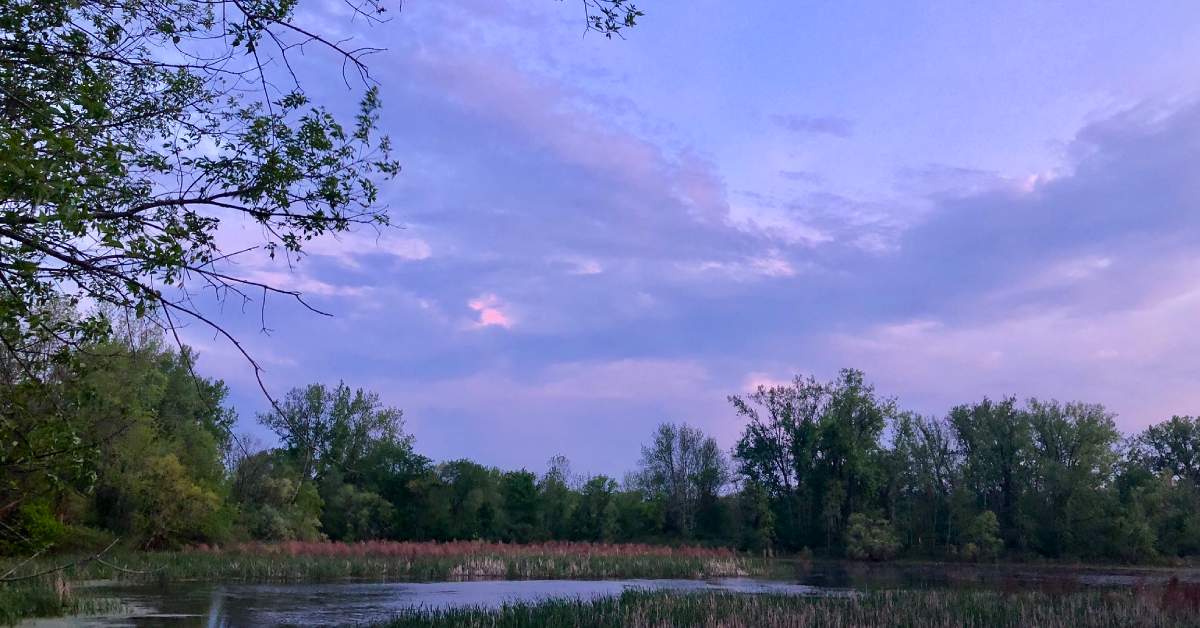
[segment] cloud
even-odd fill
[[[853,134],[854,128],[853,122],[845,118],[834,116],[812,116],[796,114],[773,114],[770,119],[781,128],[794,133],[804,135],[824,135],[842,138],[848,138]]]
[[[1103,401],[1124,414],[1123,428],[1169,411],[1194,412],[1193,383],[1200,368],[1189,324],[1195,317],[1200,188],[1200,114],[1194,105],[1156,116],[1133,111],[1087,125],[1062,153],[1070,160],[1053,169],[1031,157],[1035,175],[1000,176],[980,154],[988,136],[949,135],[946,141],[970,147],[880,157],[888,142],[860,134],[851,142],[796,140],[855,137],[856,124],[836,116],[779,115],[771,119],[788,150],[759,162],[738,118],[722,118],[723,127],[675,128],[698,119],[690,106],[657,120],[630,103],[652,101],[635,85],[636,63],[600,77],[578,70],[577,58],[638,60],[608,46],[565,57],[539,36],[561,25],[557,3],[517,11],[482,0],[465,5],[423,4],[389,30],[394,63],[372,68],[386,88],[386,126],[404,163],[404,174],[380,193],[408,228],[315,243],[290,281],[347,303],[369,302],[372,308],[331,320],[288,311],[272,322],[272,345],[295,363],[271,370],[280,385],[341,378],[379,391],[411,417],[421,450],[437,458],[468,456],[507,466],[533,465],[559,450],[588,470],[620,472],[636,461],[638,441],[660,420],[697,422],[729,445],[740,426],[723,397],[751,384],[786,381],[799,361],[825,380],[841,366],[860,366],[885,394],[932,413],[985,394],[1039,394]],[[760,173],[729,160],[755,154]],[[819,163],[819,172],[787,169]],[[961,157],[967,167],[938,164]],[[880,196],[859,191],[877,184]]]
[[[468,301],[468,307],[476,312],[478,319],[472,323],[473,328],[500,327],[506,329],[511,329],[513,325],[511,315],[506,312],[506,306],[495,294],[487,293]]]
[[[1147,118],[1128,112],[1084,127],[1070,146],[1075,159],[1053,177],[1040,177],[1033,185],[989,187],[966,195],[937,198],[927,216],[900,237],[898,247],[878,264],[864,263],[853,269],[877,309],[876,322],[854,330],[830,332],[826,353],[848,364],[866,365],[894,391],[908,391],[932,410],[990,393],[1078,398],[1105,403],[1122,415],[1121,426],[1132,430],[1175,413],[1193,412],[1200,399],[1190,383],[1200,371],[1200,342],[1192,331],[1200,314],[1200,258],[1194,248],[1200,233],[1200,182],[1194,167],[1200,160],[1200,105],[1193,104],[1168,115]]]
[[[720,279],[725,278],[740,282],[750,281],[759,279],[786,278],[795,276],[798,272],[791,262],[777,250],[770,250],[765,255],[731,261],[707,261],[679,264],[684,274],[709,279]]]
[[[305,254],[329,257],[347,268],[360,269],[364,258],[374,255],[381,255],[404,261],[419,261],[429,259],[433,254],[431,245],[421,238],[403,235],[398,230],[389,228],[376,232],[367,227],[352,232],[325,236],[305,243],[304,250]]]
[[[598,275],[604,272],[604,268],[600,261],[592,258],[570,255],[552,256],[548,259],[552,264],[559,265],[565,268],[566,273],[572,275]]]
[[[297,291],[304,295],[317,295],[327,297],[362,297],[368,294],[372,289],[368,286],[360,286],[340,285],[326,282],[315,278],[305,272],[298,269],[287,271],[260,269],[253,269],[241,275],[246,280],[263,284],[282,290]]]
[[[1119,425],[1130,432],[1200,405],[1200,397],[1193,385],[1200,363],[1200,341],[1192,331],[1200,316],[1200,288],[1193,284],[1175,286],[1171,295],[1127,310],[1092,313],[1073,312],[1066,308],[1031,310],[992,320],[971,320],[954,323],[931,319],[884,324],[851,334],[834,334],[830,348],[850,364],[864,365],[885,391],[904,391],[910,402],[922,402],[927,410],[941,412],[956,404],[990,396],[1012,395],[1078,399],[1103,403],[1120,414]],[[1200,268],[1200,258],[1192,266]]]
[[[811,184],[819,184],[824,182],[824,177],[818,173],[810,171],[794,170],[780,170],[778,173],[781,177],[790,181]]]

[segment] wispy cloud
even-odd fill
[[[815,116],[796,114],[772,114],[771,119],[774,124],[788,131],[802,135],[824,135],[842,138],[848,138],[852,136],[854,131],[854,125],[851,120],[837,116]]]

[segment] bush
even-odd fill
[[[846,555],[853,559],[886,560],[895,556],[899,547],[899,543],[890,523],[886,519],[870,517],[862,513],[854,513],[849,518],[846,533]]]
[[[8,554],[12,555],[33,553],[58,544],[65,536],[66,526],[58,520],[47,502],[32,502],[21,505],[4,529],[4,533],[0,538],[0,554]]]
[[[960,537],[963,544],[961,552],[962,557],[968,560],[987,559],[993,559],[998,556],[1003,546],[999,533],[999,524],[996,516],[990,509],[981,513],[971,520]]]

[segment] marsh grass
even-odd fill
[[[418,543],[391,542],[319,543],[239,544],[226,547],[199,547],[177,552],[118,552],[108,556],[106,562],[125,568],[125,572],[103,564],[91,563],[62,572],[68,579],[106,579],[174,581],[183,580],[277,582],[326,581],[349,579],[435,581],[481,578],[528,579],[695,578],[758,575],[768,575],[781,566],[765,559],[743,557],[727,549],[624,544],[552,543],[522,545],[484,542]],[[27,570],[43,569],[55,562],[53,558],[29,564]]]
[[[868,626],[947,627],[1034,626],[1052,628],[1149,626],[1167,628],[1200,625],[1200,588],[1175,582],[1164,589],[1134,589],[1053,594],[1038,592],[1013,593],[973,591],[879,591],[852,597],[808,597],[768,594],[702,593],[685,594],[635,591],[593,601],[555,600],[537,604],[512,604],[495,611],[486,609],[413,611],[381,626],[396,628],[575,626],[655,628],[675,626],[700,626],[738,628],[763,627],[771,628]]]
[[[71,585],[60,577],[54,577],[10,583],[0,584],[0,625],[11,625],[24,618],[33,617],[53,617],[67,615],[81,615],[105,613],[120,609],[121,603],[117,600],[78,596],[74,595]]]

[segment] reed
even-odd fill
[[[0,584],[0,625],[12,625],[25,618],[34,617],[52,617],[81,614],[94,614],[114,611],[122,605],[116,600],[76,596],[69,582],[59,577],[46,578]]]
[[[1150,626],[1168,628],[1200,625],[1200,586],[1174,584],[1162,589],[1133,589],[1055,594],[1036,592],[1011,593],[974,591],[879,591],[851,597],[810,597],[721,593],[682,594],[634,591],[594,601],[555,600],[537,604],[513,604],[497,610],[484,609],[413,611],[381,625],[394,628],[574,626],[656,628],[678,626],[794,628],[831,626],[1010,627],[1039,626],[1045,628]]]
[[[104,564],[94,562],[64,571],[63,575],[69,579],[184,580],[277,582],[326,581],[346,579],[436,581],[483,578],[532,579],[687,578],[703,578],[752,575],[764,577],[780,566],[765,559],[741,556],[727,549],[621,544],[565,543],[559,542],[523,545],[471,541],[443,543],[407,543],[403,542],[238,544],[224,547],[203,546],[176,552],[117,552],[107,557]],[[30,571],[47,567],[52,561],[38,561],[26,567]]]

